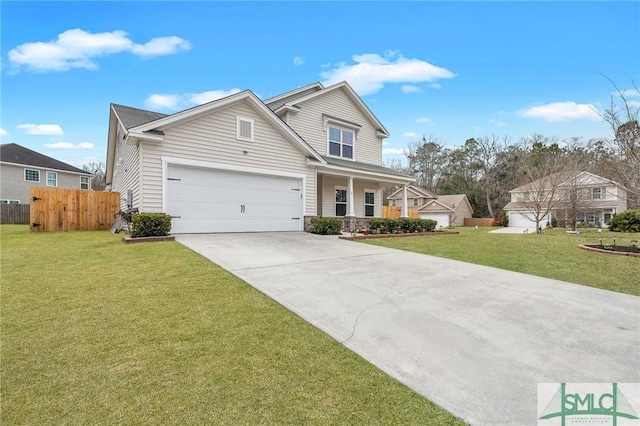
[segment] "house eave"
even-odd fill
[[[415,177],[403,177],[401,176],[363,170],[355,169],[333,165],[325,163],[324,164],[307,160],[307,164],[311,166],[316,166],[320,171],[325,170],[331,172],[335,172],[345,176],[353,176],[362,177],[398,184],[408,184],[415,181]]]

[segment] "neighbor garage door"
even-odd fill
[[[252,174],[175,165],[169,164],[168,169],[166,187],[167,213],[172,216],[172,233],[246,232],[275,231],[302,231],[302,180],[297,178]]]
[[[518,212],[509,212],[509,221],[508,226],[511,227],[535,228],[536,226],[535,221],[531,220],[522,213]]]
[[[421,213],[420,216],[421,219],[426,219],[435,220],[437,223],[436,227],[449,227],[449,215],[445,213],[430,213],[432,214],[425,213]]]

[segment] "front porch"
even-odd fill
[[[406,187],[413,181],[412,177],[394,173],[389,169],[372,165],[365,165],[369,168],[374,170],[359,170],[347,169],[333,165],[326,165],[327,170],[318,171],[317,178],[316,203],[317,217],[336,217],[343,220],[343,230],[350,231],[360,228],[367,228],[369,219],[383,217],[383,199],[382,192],[383,188],[391,186],[403,186],[402,208],[401,217],[408,217],[407,194]],[[311,217],[305,217],[305,230],[309,230]]]

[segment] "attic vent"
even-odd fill
[[[254,121],[252,118],[240,117],[236,117],[237,131],[237,140],[251,141],[251,143],[254,139]]]

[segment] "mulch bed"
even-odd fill
[[[170,241],[174,241],[176,236],[162,236],[140,237],[134,238],[127,236],[123,236],[122,241],[126,244],[138,243],[147,242]]]
[[[359,234],[354,236],[350,236],[344,235],[339,236],[340,239],[349,240],[375,239],[379,238],[402,237],[427,236],[444,235],[448,235],[459,234],[459,231],[440,231],[436,232],[409,233],[395,234],[368,234],[370,235]]]
[[[599,244],[578,244],[581,249],[593,251],[610,254],[623,255],[629,256],[640,257],[640,248],[635,248],[628,246],[613,246],[610,248],[605,248]]]

